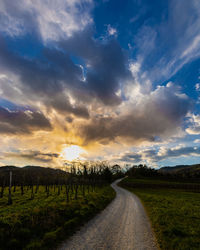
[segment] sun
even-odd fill
[[[64,158],[66,159],[64,160],[72,161],[80,158],[81,153],[85,152],[84,151],[82,148],[76,145],[70,145],[72,146],[65,147],[62,152],[63,159]]]

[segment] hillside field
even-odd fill
[[[78,197],[75,198],[75,194],[70,191],[69,196],[69,200],[67,203],[66,192],[64,185],[60,190],[60,194],[58,196],[58,189],[50,188],[48,196],[45,190],[45,186],[40,186],[36,194],[35,191],[37,186],[34,186],[34,199],[31,199],[31,188],[24,187],[25,191],[22,196],[19,185],[12,195],[12,205],[7,205],[8,197],[8,188],[6,187],[4,191],[4,196],[0,200],[0,249],[21,249],[50,249],[73,233],[75,229],[88,220],[98,212],[101,210],[114,198],[115,194],[114,190],[108,185],[104,185],[101,187],[95,187],[94,190],[85,190],[84,197],[81,188],[78,192]]]
[[[135,179],[130,177],[123,180],[120,185],[137,195],[142,201],[149,217],[161,249],[166,250],[170,250],[174,249],[179,250],[200,250],[200,192],[195,189],[195,193],[193,189],[189,190],[188,186],[193,187],[193,183],[188,183],[186,190],[184,188],[183,183],[176,183],[176,185],[180,185],[183,189],[178,188],[176,189],[173,183],[165,181],[163,186],[163,181],[150,178],[145,178]]]

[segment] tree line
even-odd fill
[[[191,180],[189,181],[199,182],[200,178],[200,164],[192,165],[181,165],[173,167],[165,167],[158,169],[152,168],[147,166],[147,165],[140,164],[138,165],[134,165],[128,169],[127,168],[126,175],[127,175],[131,177],[139,177],[137,178],[144,177],[152,177],[160,179],[171,180],[186,181]]]
[[[8,205],[12,205],[12,198],[16,191],[16,190],[20,191],[22,197],[26,191],[30,192],[30,199],[34,199],[35,195],[41,190],[39,189],[45,190],[46,196],[47,197],[53,193],[58,195],[64,191],[66,195],[66,200],[68,203],[70,199],[78,199],[78,192],[83,196],[87,193],[94,191],[97,186],[101,187],[124,175],[120,166],[118,165],[109,166],[106,162],[99,162],[97,163],[76,163],[66,166],[65,170],[49,168],[46,168],[38,166],[28,166],[21,168],[13,166],[8,166],[0,167],[0,198],[3,198],[5,194],[5,190],[8,189]]]

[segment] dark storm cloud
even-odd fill
[[[25,89],[24,90],[28,92],[33,91],[41,96],[46,95],[50,97],[56,93],[62,91],[64,87],[63,83],[64,84],[68,84],[74,87],[78,83],[82,73],[81,68],[74,64],[68,55],[58,50],[45,48],[42,52],[40,59],[30,59],[26,57],[21,56],[9,50],[3,38],[0,38],[0,43],[1,50],[0,51],[0,64],[2,68],[9,70],[15,73],[20,76],[22,85]]]
[[[81,68],[73,63],[69,56],[64,53],[54,49],[44,49],[41,60],[32,60],[13,53],[9,51],[3,39],[1,39],[0,44],[2,48],[0,51],[0,64],[5,70],[9,70],[15,73],[20,76],[21,80],[21,89],[23,89],[23,93],[29,98],[37,99],[43,102],[46,106],[51,107],[61,112],[71,113],[84,118],[88,118],[89,114],[86,106],[78,104],[73,105],[69,102],[68,97],[62,92],[67,89],[69,92],[77,88],[80,92],[82,88],[82,84],[80,81],[82,73]],[[79,103],[82,100],[78,100]]]
[[[157,137],[167,137],[177,132],[177,128],[181,125],[182,120],[190,109],[191,108],[191,104],[190,100],[186,97],[181,95],[176,88],[172,85],[169,84],[165,87],[159,87],[153,92],[148,96],[144,94],[144,98],[140,100],[140,105],[130,108],[126,115],[124,114],[114,117],[106,117],[94,118],[88,123],[84,125],[80,128],[80,133],[85,139],[85,143],[92,141],[98,141],[100,142],[106,139],[109,141],[114,141],[116,138],[121,137],[128,138],[135,142],[140,142],[141,140],[152,141],[157,141]]]
[[[125,53],[120,46],[118,42],[114,39],[103,39],[103,41],[98,40],[93,38],[92,29],[87,29],[82,32],[75,33],[73,37],[65,41],[60,41],[60,46],[67,50],[71,51],[76,55],[84,59],[86,66],[86,83],[89,91],[91,91],[107,105],[119,104],[122,100],[114,93],[119,89],[121,81],[125,81],[131,78],[130,72],[127,68],[127,58]]]
[[[30,151],[22,152],[16,152],[4,153],[4,157],[11,157],[18,158],[31,161],[44,162],[51,162],[55,159],[59,157],[59,154],[53,153],[43,153],[39,151],[35,151],[31,150]]]
[[[70,39],[60,42],[58,46],[62,46],[62,50],[53,48],[44,48],[39,58],[33,59],[17,54],[9,50],[4,39],[0,38],[0,44],[1,48],[0,53],[0,66],[6,71],[10,71],[20,76],[23,90],[27,95],[31,95],[35,93],[41,98],[52,98],[56,93],[60,93],[64,90],[67,90],[74,95],[78,102],[85,99],[90,102],[95,98],[100,99],[105,105],[112,105],[119,104],[122,100],[114,93],[119,89],[121,80],[125,81],[130,76],[130,72],[126,68],[126,58],[120,46],[116,40],[102,41],[95,40],[90,37],[87,32],[81,32],[81,39],[79,39],[80,34],[76,34]],[[84,61],[86,74],[86,79],[83,83],[83,73],[80,66],[72,61],[69,53],[75,54],[79,58]],[[55,106],[60,106],[60,104],[56,104]]]
[[[89,113],[87,107],[82,105],[72,105],[67,97],[62,94],[57,94],[52,98],[48,98],[46,101],[46,105],[49,106],[53,107],[53,108],[62,113],[70,113],[78,117],[85,118],[89,118]]]
[[[80,129],[82,135],[85,139],[86,144],[91,141],[99,141],[99,142],[107,140],[107,142],[114,141],[118,137],[131,138],[132,140],[139,141],[143,140],[154,141],[154,136],[155,136],[167,130],[167,125],[159,124],[158,119],[151,120],[151,123],[149,123],[149,117],[141,116],[133,113],[128,115],[115,118],[112,117],[106,118],[93,119],[88,125],[83,125]]]
[[[29,55],[22,55],[10,50],[7,45],[7,41],[0,37],[0,66],[7,72],[9,71],[19,76],[21,81],[21,89],[30,99],[34,99],[36,94],[38,99],[46,105],[51,106],[59,111],[64,112],[71,113],[77,116],[88,118],[89,116],[86,105],[96,99],[100,99],[105,105],[116,105],[121,102],[121,98],[116,95],[116,92],[120,87],[121,82],[132,76],[127,68],[127,57],[117,41],[115,39],[101,38],[94,38],[94,31],[92,26],[88,25],[83,29],[76,32],[74,30],[72,36],[63,37],[45,44],[40,34],[43,29],[38,22],[39,14],[38,9],[27,9],[21,8],[13,3],[11,4],[3,1],[4,10],[0,18],[4,19],[7,26],[1,28],[9,34],[9,39],[13,40],[13,34],[20,37],[23,33],[30,35],[38,45],[43,48],[41,53],[34,59],[29,57]],[[67,98],[64,94],[60,95],[65,90],[73,96],[76,102],[79,102],[75,106],[71,105]],[[53,29],[54,22],[51,27],[49,22],[45,19],[49,31],[57,32]],[[84,72],[85,81],[83,83],[83,71],[79,64],[79,60],[81,62]],[[61,97],[56,98],[57,92]],[[72,60],[73,56],[77,58]]]
[[[6,73],[11,72],[20,77],[20,89],[26,97],[32,101],[36,100],[46,106],[48,110],[54,109],[67,117],[72,114],[77,117],[90,118],[89,111],[93,109],[89,105],[97,100],[106,105],[119,105],[123,100],[116,93],[130,79],[133,85],[135,83],[127,66],[129,62],[126,54],[116,39],[107,37],[95,38],[95,33],[91,26],[87,26],[85,29],[73,32],[71,36],[61,37],[57,40],[51,40],[46,43],[39,39],[37,40],[43,48],[37,58],[31,57],[17,53],[8,46],[3,38],[0,39],[0,66]],[[86,144],[91,141],[98,141],[104,144],[115,140],[119,137],[128,138],[133,142],[139,142],[143,140],[150,141],[155,141],[158,136],[167,138],[176,132],[181,125],[182,120],[190,108],[190,104],[189,100],[179,93],[175,88],[169,86],[167,87],[159,87],[148,95],[144,95],[144,99],[132,104],[130,100],[128,110],[119,111],[117,116],[106,114],[106,117],[94,118],[83,123],[78,129],[77,134],[84,138]],[[28,125],[20,128],[25,131],[28,130]],[[13,125],[6,128],[11,132],[13,128]],[[5,122],[2,125],[2,131],[5,130]],[[30,30],[35,30],[35,27],[30,26]],[[23,21],[26,20],[26,16],[22,16]],[[35,22],[31,19],[26,22]],[[126,104],[124,100],[124,106],[126,110]],[[34,32],[33,36],[37,36]]]
[[[0,133],[11,134],[30,134],[32,131],[37,130],[51,130],[52,128],[50,122],[41,112],[35,111],[11,111],[7,109],[0,107]]]
[[[124,162],[141,162],[142,160],[142,155],[138,154],[140,153],[136,153],[132,152],[134,153],[127,153],[122,156],[119,158],[117,159]]]
[[[125,58],[123,53],[118,43],[114,40],[113,40],[104,45],[99,47],[98,55],[97,59],[91,57],[91,68],[89,68],[87,76],[87,82],[89,86],[98,96],[105,104],[115,104],[120,103],[121,99],[114,93],[119,89],[120,80],[126,81],[129,74],[126,69],[125,62]]]

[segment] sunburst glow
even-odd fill
[[[63,158],[64,158],[69,161],[72,161],[80,158],[81,154],[85,151],[82,148],[76,145],[70,145],[72,146],[65,147],[62,152],[62,154]]]

